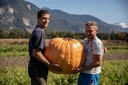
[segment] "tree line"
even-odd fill
[[[56,37],[60,37],[64,38],[68,37],[68,38],[83,39],[86,37],[85,34],[86,33],[81,33],[67,32],[57,32],[51,31],[53,32],[46,31],[46,37],[47,39],[51,39]],[[3,30],[0,30],[0,38],[29,38],[31,33],[26,31],[24,31],[20,29],[12,29],[8,32]],[[117,33],[113,32],[111,33],[98,33],[97,35],[100,39],[105,40],[117,40],[128,41],[128,33],[123,32],[119,32]]]
[[[20,29],[11,29],[11,30],[7,32],[8,31],[0,30],[0,38],[29,38],[30,37],[30,33],[22,30]]]

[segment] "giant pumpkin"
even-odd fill
[[[76,39],[64,38],[54,38],[50,40],[48,46],[46,46],[45,52],[44,56],[45,54],[45,56],[48,60],[49,61],[52,63],[60,64],[59,65],[61,69],[62,67],[62,71],[61,72],[57,72],[51,68],[49,68],[51,72],[59,74],[72,74],[74,71],[75,70],[79,67],[80,67],[84,64],[85,58],[85,54],[83,49],[83,45],[78,41]]]

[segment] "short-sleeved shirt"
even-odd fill
[[[33,31],[30,37],[29,44],[29,50],[30,60],[29,64],[33,66],[34,68],[38,69],[42,69],[46,70],[46,74],[48,69],[47,66],[33,56],[33,49],[40,49],[42,53],[43,54],[44,54],[45,46],[45,34],[44,30],[43,30],[38,26],[36,26]]]
[[[88,39],[86,38],[84,39],[83,44],[86,55],[86,59],[85,66],[87,66],[91,64],[94,60],[93,54],[94,56],[95,54],[98,55],[103,55],[104,51],[104,47],[101,41],[98,37],[95,37],[93,41],[89,43],[88,44]],[[100,66],[87,70],[83,71],[83,73],[96,74],[100,73],[101,71],[101,66]]]

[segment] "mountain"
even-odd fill
[[[116,24],[119,24],[116,26],[121,26],[119,27],[123,28],[123,32],[128,32],[128,23],[121,22]]]
[[[119,23],[115,23],[116,26],[121,26],[123,28],[128,28],[128,23],[120,22]]]
[[[123,32],[128,32],[128,23],[120,22],[113,24],[114,25],[120,27],[120,31]]]
[[[22,0],[1,0],[0,3],[0,28],[2,29],[9,30],[13,28],[19,28],[23,30],[28,31],[30,30],[35,26],[36,22],[36,18],[35,14],[39,9],[38,7],[28,2],[26,2]]]
[[[22,30],[31,32],[36,25],[36,14],[40,9],[41,8],[39,8],[33,4],[29,2],[22,0],[1,0],[0,3],[0,29],[3,29],[9,31],[11,29],[15,28],[22,29]],[[51,14],[51,19],[48,28],[45,30],[50,31],[54,31],[75,32],[75,33],[77,32],[79,33],[84,32],[85,24],[87,21],[92,20],[96,21],[98,23],[99,31],[99,32],[104,33],[111,33],[112,31],[116,32],[120,32],[120,26],[117,26],[109,24],[93,16],[89,15],[81,15],[71,14],[64,12],[60,10],[52,10],[48,8],[45,7],[41,9],[43,9],[44,9],[48,10]]]

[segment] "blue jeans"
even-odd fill
[[[78,80],[78,85],[98,85],[98,81],[99,81],[100,74],[90,74],[84,73],[80,73]]]

